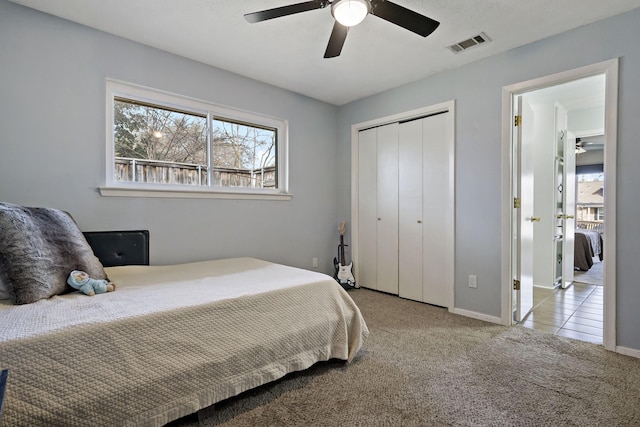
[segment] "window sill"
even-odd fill
[[[294,196],[289,193],[263,192],[239,191],[194,190],[184,189],[147,188],[121,187],[99,187],[100,195],[104,197],[126,197],[149,198],[180,198],[203,199],[233,199],[256,200],[291,200]]]

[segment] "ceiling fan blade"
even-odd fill
[[[309,1],[275,8],[246,14],[244,16],[247,21],[251,23],[254,23],[285,16],[308,11],[323,8],[327,5],[327,0],[313,0]]]
[[[346,39],[349,28],[340,24],[336,21],[333,27],[326,51],[325,50],[324,58],[331,58],[339,56]]]
[[[434,31],[439,26],[439,22],[399,5],[386,0],[372,0],[371,3],[372,6],[371,13],[372,14],[422,36],[426,37]]]

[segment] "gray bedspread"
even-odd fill
[[[583,271],[587,271],[593,266],[593,257],[598,256],[601,262],[603,259],[603,249],[602,236],[597,232],[589,230],[576,229],[574,239],[574,268]]]
[[[593,251],[589,239],[582,233],[576,231],[574,238],[574,269],[584,271],[588,271],[593,264]]]
[[[224,299],[100,323],[74,325],[42,334],[0,343],[0,367],[10,368],[4,410],[4,426],[74,426],[143,425],[158,426],[192,413],[222,400],[279,378],[290,372],[305,369],[318,361],[335,359],[352,360],[369,332],[356,304],[336,282],[330,279],[261,292],[252,291],[241,297]]]

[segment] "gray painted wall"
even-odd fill
[[[83,230],[149,229],[151,236],[151,263],[161,264],[237,256],[251,256],[311,269],[313,257],[319,257],[320,271],[331,272],[338,239],[336,143],[337,107],[245,78],[1,0],[0,1],[0,200],[23,205],[56,207],[71,212]],[[295,196],[291,201],[200,199],[156,199],[101,197],[96,189],[105,183],[105,80],[108,76],[113,78],[289,120],[290,190]]]
[[[637,45],[640,34],[640,8],[628,13],[573,30],[502,54],[342,106],[339,111],[339,169],[341,182],[350,182],[350,126],[354,124],[454,99],[456,103],[456,207],[455,307],[500,318],[501,196],[500,192],[502,180],[509,178],[501,176],[501,93],[504,86],[615,58],[620,56],[619,98],[617,211],[607,213],[617,217],[617,345],[640,350],[640,287],[638,281],[640,270],[637,255],[640,251],[640,224],[637,220],[640,203],[640,176],[637,165],[640,158],[640,145],[637,141],[640,130],[640,52]],[[341,187],[339,203],[341,217],[350,214],[350,188]],[[467,287],[468,274],[478,275],[477,290]]]

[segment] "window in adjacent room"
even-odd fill
[[[145,191],[145,196],[179,195],[186,192],[187,197],[220,197],[287,196],[286,121],[211,104],[201,101],[114,81],[107,81],[107,141],[107,185],[100,190],[103,195],[130,195]]]

